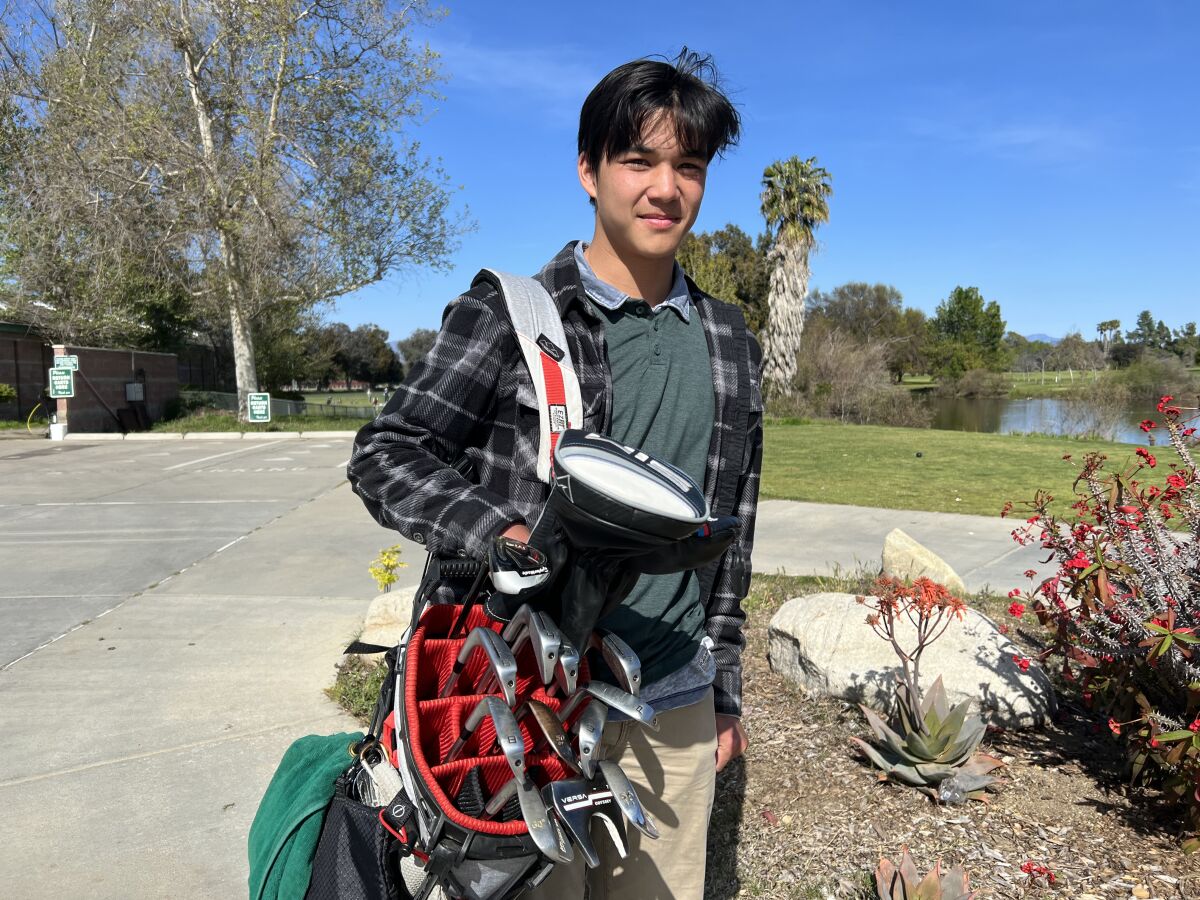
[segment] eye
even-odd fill
[[[640,157],[629,157],[623,161],[625,165],[641,168],[649,166],[649,162],[645,159]]]

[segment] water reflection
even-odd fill
[[[928,401],[934,412],[933,427],[937,429],[989,433],[1021,433],[1076,434],[1081,426],[1072,423],[1079,418],[1068,402],[1057,398],[1030,398],[1026,399],[930,397]],[[1103,427],[1104,437],[1130,443],[1144,443],[1144,436],[1137,424],[1146,417],[1145,403],[1123,411]]]

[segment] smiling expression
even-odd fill
[[[705,187],[707,160],[702,156],[689,155],[678,143],[673,121],[669,115],[661,115],[650,123],[640,144],[601,163],[598,170],[593,170],[582,155],[579,161],[579,179],[596,206],[596,242],[607,242],[617,256],[626,259],[673,259],[679,245],[694,223],[700,209]]]

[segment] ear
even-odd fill
[[[580,154],[577,163],[579,181],[586,192],[593,201],[597,198],[596,174],[590,165],[585,154]]]

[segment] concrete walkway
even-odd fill
[[[245,837],[259,799],[284,749],[299,735],[353,729],[355,724],[323,696],[341,648],[355,633],[372,593],[364,569],[376,551],[396,536],[376,525],[344,482],[323,489],[217,552],[207,552],[171,578],[114,599],[111,609],[0,670],[0,875],[6,897],[156,898],[166,896],[238,897],[246,891]],[[761,505],[755,570],[813,575],[877,564],[884,533],[899,525],[955,565],[974,589],[990,583],[997,591],[1017,583],[1028,559],[1006,538],[1012,523],[997,519],[768,501]],[[398,590],[412,590],[420,570],[405,569]],[[51,565],[53,561],[31,560],[23,548],[24,565]],[[114,554],[105,565],[118,571],[121,557]],[[410,546],[405,558],[419,561],[419,549]],[[16,557],[2,558],[7,571]]]

